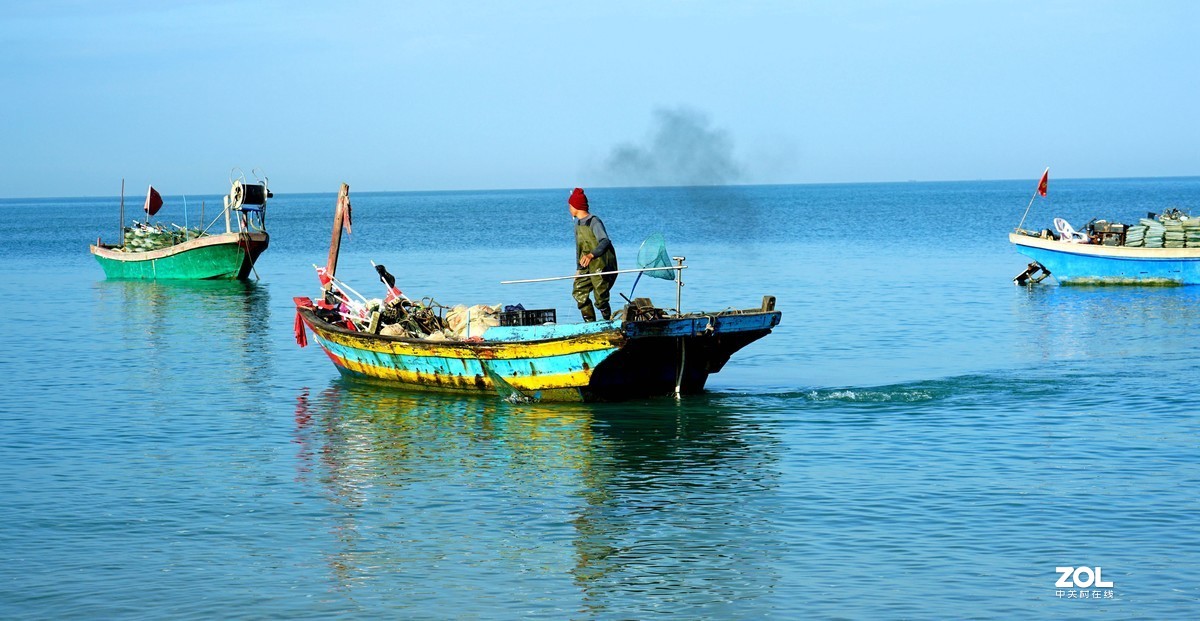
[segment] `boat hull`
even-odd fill
[[[1060,284],[1129,284],[1152,285],[1200,285],[1200,248],[1146,248],[1075,243],[1011,233],[1009,238],[1019,252],[1044,266]]]
[[[186,279],[192,280],[207,279],[244,279],[249,276],[257,259],[269,244],[269,235],[264,232],[248,233],[226,233],[202,237],[169,247],[147,252],[122,252],[108,246],[94,245],[89,248],[103,269],[108,279],[119,280]]]
[[[678,382],[680,394],[696,394],[704,391],[709,376],[720,371],[734,353],[769,333],[780,322],[781,314],[775,310],[762,312],[727,315],[700,315],[625,324],[623,330],[627,338],[624,346],[607,358],[594,372],[584,393],[588,400],[622,400],[674,394]]]
[[[684,361],[681,393],[701,392],[709,374],[718,371],[735,351],[768,333],[779,323],[781,313],[774,311],[708,317],[700,316],[644,322],[606,321],[565,325],[491,328],[480,342],[433,342],[416,339],[373,335],[326,323],[301,299],[297,301],[297,314],[336,367],[345,376],[411,389],[468,393],[513,394],[542,401],[610,401],[674,393],[682,357]]]

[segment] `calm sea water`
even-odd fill
[[[411,394],[342,380],[319,349],[294,344],[292,297],[317,292],[313,268],[326,254],[335,195],[289,195],[281,183],[267,219],[273,238],[252,283],[105,282],[86,245],[116,232],[117,199],[3,200],[1,254],[9,302],[0,319],[8,397],[0,402],[0,617],[12,619],[492,618],[1195,618],[1200,612],[1200,362],[1200,288],[1016,288],[1010,281],[1026,263],[1005,241],[1033,191],[1032,181],[715,188],[589,190],[594,211],[605,219],[624,267],[635,264],[639,241],[657,230],[687,263],[684,309],[750,307],[775,294],[784,319],[777,331],[735,356],[702,396],[618,404],[509,404],[495,399]],[[354,234],[344,242],[340,275],[364,293],[382,294],[369,261],[386,264],[406,293],[448,303],[517,303],[576,316],[566,283],[501,286],[499,280],[569,274],[573,247],[564,190],[353,194]],[[1093,216],[1126,221],[1172,206],[1200,214],[1200,179],[1052,180],[1049,199],[1036,201],[1028,223],[1040,228],[1061,215],[1079,227]],[[1056,588],[1058,566],[1102,568],[1105,590]],[[673,306],[671,283],[643,279],[637,292]],[[195,224],[202,197],[212,218],[219,196],[188,197],[188,218]],[[183,222],[182,199],[169,196],[162,218]]]

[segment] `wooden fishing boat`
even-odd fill
[[[717,313],[695,313],[651,319],[632,319],[534,326],[505,326],[488,328],[479,341],[450,342],[388,336],[350,329],[333,314],[323,314],[311,298],[295,298],[298,317],[343,376],[379,381],[410,389],[492,394],[544,401],[606,401],[675,394],[702,393],[709,375],[719,371],[735,352],[771,332],[781,319],[781,312],[773,309],[774,299],[768,296],[761,308]]]
[[[628,271],[673,279],[676,283],[676,311],[657,308],[646,298],[636,298],[617,314],[618,319],[571,324],[542,323],[547,318],[530,311],[537,325],[494,325],[475,337],[450,339],[436,334],[443,322],[428,313],[429,309],[404,298],[383,266],[376,266],[392,300],[357,303],[350,298],[359,294],[335,278],[342,225],[349,220],[348,186],[343,184],[337,203],[328,264],[318,269],[324,291],[321,298],[295,297],[297,343],[306,347],[308,330],[342,375],[410,389],[499,395],[510,400],[567,401],[609,401],[670,394],[681,395],[702,392],[710,374],[720,371],[734,353],[771,332],[782,320],[773,296],[765,296],[759,308],[680,314],[683,258],[675,256],[678,266],[659,265]],[[383,330],[384,310],[414,317],[424,311],[434,326],[420,331],[429,335],[390,335]],[[534,280],[558,280],[577,276]]]
[[[270,243],[265,224],[266,200],[272,196],[264,176],[258,184],[247,184],[243,176],[231,181],[231,191],[223,200],[224,232],[210,233],[207,229],[167,228],[138,223],[128,228],[124,226],[123,196],[121,209],[122,233],[119,243],[105,244],[99,241],[89,247],[109,279],[246,279],[253,272],[255,262]],[[147,219],[162,205],[155,189],[149,188],[146,205]]]
[[[268,246],[269,238],[265,231],[257,232],[232,232],[203,236],[157,250],[140,252],[123,250],[123,246],[92,245],[91,250],[104,270],[106,277],[112,279],[244,279],[249,277],[255,261]]]

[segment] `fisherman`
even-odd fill
[[[569,211],[575,222],[577,274],[596,274],[618,270],[615,250],[602,221],[590,213],[588,200],[582,188],[575,188],[568,200]],[[612,314],[609,297],[610,291],[616,279],[617,274],[606,274],[574,279],[573,295],[585,321],[596,321],[596,313],[589,296],[594,290],[595,306],[605,320],[611,319]]]

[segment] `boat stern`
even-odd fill
[[[781,321],[782,313],[774,309],[774,298],[768,295],[761,308],[710,313],[691,313],[684,316],[628,321],[622,326],[627,343],[594,371],[585,396],[592,400],[614,400],[676,394],[693,394],[703,392],[709,375],[719,372],[735,353],[771,332]]]

